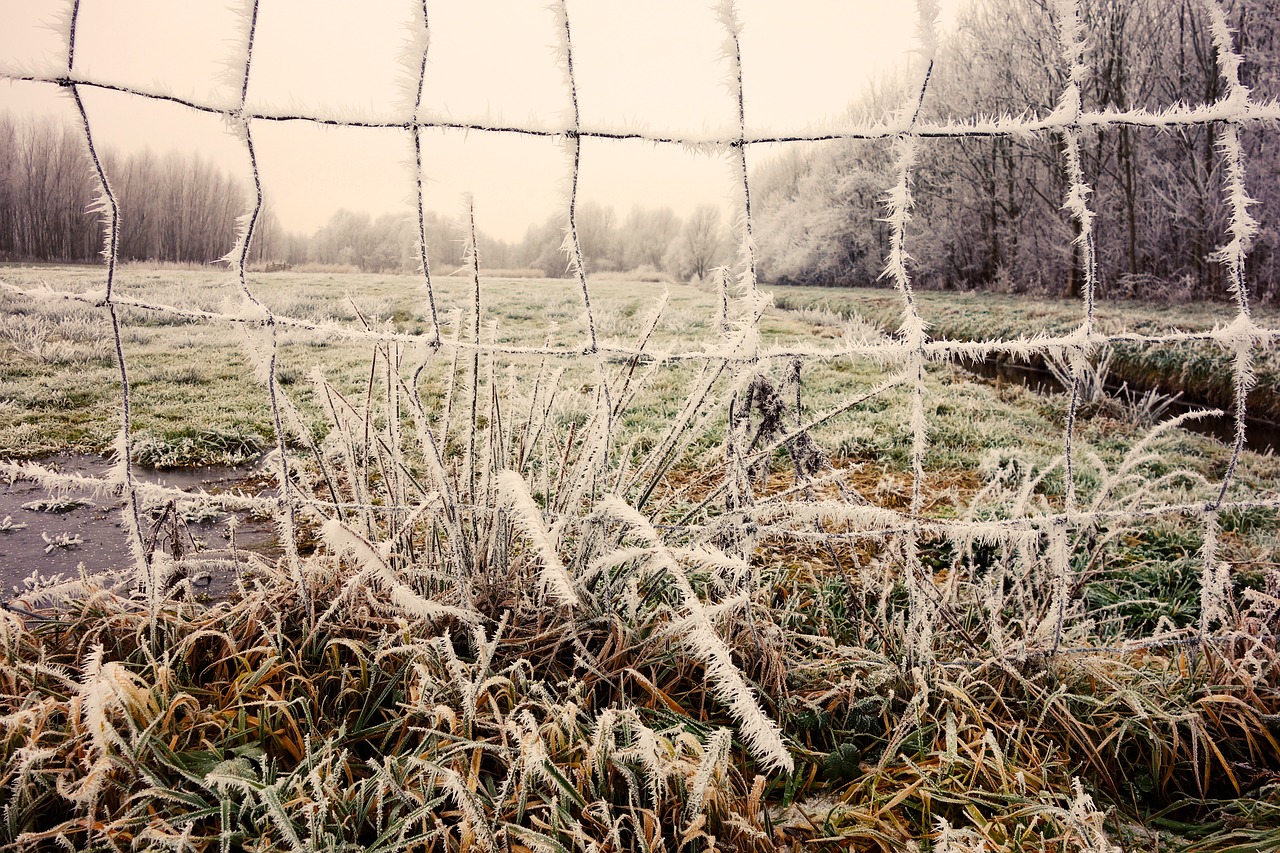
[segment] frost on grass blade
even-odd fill
[[[321,530],[322,537],[332,552],[339,555],[350,555],[361,569],[390,595],[394,603],[412,617],[431,619],[452,618],[467,623],[476,622],[481,615],[468,609],[440,603],[420,595],[402,581],[373,545],[335,518],[324,524]]]
[[[498,476],[498,484],[500,492],[512,507],[517,521],[537,552],[542,565],[540,585],[563,605],[577,607],[580,603],[573,581],[559,557],[555,543],[544,526],[541,512],[534,502],[522,477],[514,471],[501,471]]]
[[[687,626],[680,638],[703,662],[714,693],[738,722],[740,735],[752,753],[770,770],[790,772],[794,767],[793,759],[783,743],[776,723],[759,707],[755,693],[732,660],[730,652],[707,615],[706,607],[695,591],[679,561],[662,542],[661,538],[647,518],[616,497],[605,497],[596,511],[629,525],[651,548],[655,564],[675,582],[688,615]]]

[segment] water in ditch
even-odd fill
[[[39,484],[24,478],[0,483],[0,601],[19,599],[28,587],[23,581],[31,576],[76,578],[81,570],[91,574],[125,569],[133,564],[123,527],[121,498],[104,498],[85,491],[68,490],[51,503],[49,492]],[[281,553],[273,521],[241,511],[234,513],[214,512],[180,521],[150,513],[144,523],[144,535],[160,549],[171,554],[175,537],[180,553],[223,552],[231,547],[230,515],[235,515],[234,547],[243,552],[253,552],[272,562]],[[202,491],[212,494],[235,492],[247,495],[262,495],[269,486],[263,474],[251,465],[158,470],[134,468],[138,480],[188,491]],[[109,469],[109,462],[99,456],[60,454],[37,462],[64,473],[103,478]],[[196,580],[198,593],[216,597],[229,593],[235,582],[230,570],[214,570]]]
[[[1007,362],[986,361],[982,362],[956,362],[965,370],[983,378],[1006,384],[1019,384],[1039,393],[1063,393],[1067,390],[1049,370],[1041,367]],[[1246,448],[1259,453],[1280,452],[1280,425],[1263,419],[1247,418],[1246,423]],[[1235,442],[1234,418],[1229,414],[1200,418],[1185,423],[1184,428],[1209,436],[1229,445]],[[1169,418],[1194,410],[1215,409],[1219,407],[1181,396],[1169,403],[1165,416]],[[1108,387],[1109,392],[1120,393],[1119,387]]]

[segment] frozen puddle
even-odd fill
[[[53,493],[31,479],[0,480],[0,602],[25,592],[24,580],[34,572],[46,578],[61,574],[65,580],[78,577],[81,564],[88,573],[99,573],[131,568],[132,560],[122,521],[123,498],[93,494],[90,489],[68,489]],[[235,517],[234,547],[238,551],[255,553],[272,561],[281,553],[272,521],[245,510],[223,511],[211,501],[178,501],[169,507],[167,499],[144,496],[143,534],[148,546],[171,556],[175,550],[183,557],[227,555],[228,559],[206,561],[195,590],[217,597],[230,591],[234,585],[230,520]],[[134,473],[139,482],[213,495],[234,494],[252,497],[262,495],[271,485],[255,467],[208,466],[199,468],[156,470],[134,467]],[[97,456],[62,454],[35,463],[65,474],[99,478],[106,475],[110,462]]]

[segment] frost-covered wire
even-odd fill
[[[141,512],[135,481],[132,458],[133,417],[130,378],[125,355],[120,316],[115,299],[115,277],[118,261],[120,209],[96,146],[89,116],[76,83],[64,83],[77,108],[87,148],[99,186],[99,195],[91,209],[102,218],[104,230],[103,254],[106,264],[106,277],[101,302],[108,312],[121,390],[120,425],[114,445],[115,463],[108,480],[119,486],[126,501],[122,514],[127,538],[139,582],[147,597],[153,628],[159,600],[158,584],[147,555],[142,531]],[[67,57],[67,78],[73,76],[80,6],[79,0],[73,0],[66,22]]]

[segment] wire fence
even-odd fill
[[[1232,497],[1244,448],[1255,357],[1280,339],[1280,331],[1254,320],[1244,262],[1256,224],[1250,209],[1240,132],[1271,128],[1280,118],[1280,103],[1255,101],[1240,80],[1240,60],[1221,5],[1205,0],[1226,95],[1214,103],[1149,110],[1084,110],[1081,86],[1088,74],[1079,0],[1057,0],[1053,5],[1066,84],[1051,115],[922,122],[921,107],[935,64],[937,3],[919,0],[921,61],[915,94],[899,111],[869,123],[813,133],[748,133],[738,15],[732,0],[716,6],[738,126],[734,135],[664,136],[587,126],[580,118],[570,3],[560,0],[549,7],[565,84],[568,121],[555,128],[449,120],[423,110],[429,48],[428,3],[416,4],[409,50],[416,58],[407,114],[390,120],[358,120],[300,112],[256,112],[247,108],[259,4],[245,4],[235,105],[215,105],[86,77],[75,67],[79,3],[72,2],[66,22],[66,69],[57,75],[5,73],[0,78],[58,86],[74,101],[101,189],[97,209],[106,227],[104,287],[91,293],[23,291],[32,298],[73,300],[97,306],[110,317],[122,394],[116,464],[109,481],[123,488],[126,524],[140,578],[152,596],[159,594],[143,536],[143,499],[182,493],[140,483],[134,471],[131,372],[123,341],[124,309],[140,309],[199,322],[237,325],[252,330],[275,435],[277,498],[228,498],[238,506],[269,507],[280,524],[288,576],[305,591],[304,563],[295,546],[297,514],[304,506],[388,513],[412,508],[318,499],[300,489],[293,476],[288,409],[277,369],[282,332],[297,331],[375,344],[422,347],[443,357],[537,356],[587,364],[605,378],[609,359],[645,357],[660,366],[713,365],[738,388],[772,365],[839,359],[871,360],[890,369],[882,383],[854,394],[778,438],[775,448],[895,387],[910,393],[910,497],[905,509],[892,509],[850,501],[816,501],[803,495],[756,496],[746,472],[752,456],[740,417],[728,419],[726,472],[716,489],[728,498],[721,518],[659,527],[672,537],[709,536],[729,525],[748,532],[747,545],[773,539],[826,544],[868,538],[901,541],[910,601],[906,646],[917,659],[928,658],[943,599],[917,548],[925,536],[1000,545],[1016,560],[1034,552],[1051,574],[1056,600],[1046,623],[1022,645],[1021,654],[1100,650],[1070,648],[1062,634],[1075,581],[1073,554],[1090,532],[1115,522],[1140,524],[1168,518],[1204,531],[1199,629],[1132,638],[1111,652],[1240,638],[1227,607],[1232,579],[1216,548],[1223,513],[1245,509],[1280,510],[1276,493]],[[1084,276],[1079,324],[1069,333],[971,342],[931,337],[914,294],[905,240],[911,221],[917,153],[932,139],[1056,137],[1069,187],[1061,202],[1075,224],[1075,253]],[[402,131],[412,150],[412,184],[417,216],[417,255],[431,326],[418,335],[275,313],[257,294],[247,263],[264,204],[255,146],[254,127],[274,122]],[[579,230],[579,188],[584,140],[639,140],[727,159],[733,169],[741,214],[733,312],[747,321],[700,347],[666,350],[642,344],[630,347],[602,341]],[[446,335],[427,243],[425,187],[432,160],[422,132],[433,129],[551,138],[562,143],[569,174],[565,250],[586,317],[584,338],[573,345],[507,346],[482,340],[477,289],[473,335]],[[901,319],[896,335],[876,341],[774,345],[761,343],[758,329],[765,306],[757,282],[749,152],[761,146],[828,140],[881,140],[895,151],[895,179],[884,205],[891,240],[883,275],[900,297]],[[1215,257],[1228,274],[1234,319],[1207,332],[1103,332],[1095,317],[1098,276],[1090,195],[1081,158],[1082,136],[1090,131],[1124,125],[1165,130],[1210,125],[1217,129],[1231,224]],[[243,299],[239,311],[209,311],[142,300],[118,291],[116,278],[120,212],[81,93],[91,89],[111,91],[222,116],[242,145],[254,193],[227,258]],[[1079,494],[1081,388],[1094,352],[1111,343],[1165,347],[1194,342],[1214,344],[1231,355],[1234,435],[1229,463],[1211,498],[1149,506],[1135,499],[1101,506]],[[927,509],[929,426],[925,377],[941,364],[999,356],[1025,357],[1057,356],[1070,367],[1070,399],[1062,441],[1064,496],[1052,512],[1027,508],[1007,518],[929,516]],[[619,389],[601,381],[600,411],[612,413]],[[499,510],[460,499],[456,507],[436,506],[432,512]],[[9,464],[8,470],[32,473],[34,467]],[[544,524],[559,521],[547,507]],[[600,428],[608,441],[611,417]]]

